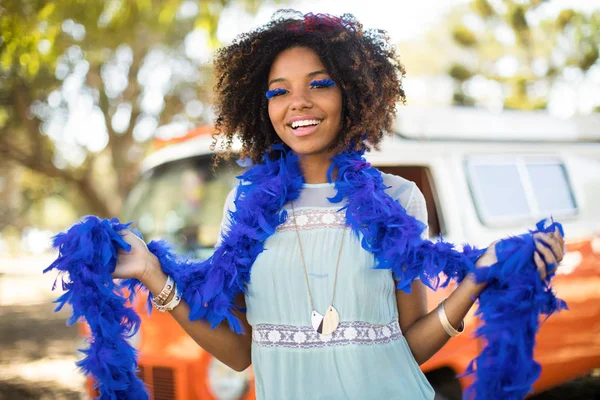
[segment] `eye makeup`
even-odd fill
[[[324,79],[312,81],[310,84],[311,87],[333,87],[335,84],[335,82],[329,78],[324,78]]]
[[[320,88],[331,87],[335,86],[335,82],[329,78],[325,78],[320,80],[315,80],[309,83],[312,88]],[[288,93],[288,90],[280,88],[277,88],[272,90],[268,90],[265,95],[268,100],[272,98],[283,94]]]
[[[272,98],[288,92],[286,89],[278,88],[277,89],[269,90],[266,93],[266,97],[267,99],[271,99]]]

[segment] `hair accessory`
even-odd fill
[[[438,316],[443,328],[450,337],[454,337],[460,335],[464,330],[464,321],[462,321],[458,331],[451,324],[448,319],[445,311],[444,304],[446,300],[444,300],[437,306]]]
[[[325,32],[335,30],[345,30],[360,31],[360,23],[349,21],[333,15],[321,13],[313,14],[315,13],[308,13],[304,15],[304,19],[299,21],[288,29],[294,31],[317,32]]]

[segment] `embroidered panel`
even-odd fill
[[[295,214],[298,227],[299,230],[307,230],[325,228],[337,228],[341,229],[345,228],[345,211],[337,212],[338,208],[328,208],[322,209],[316,208],[312,209],[296,210]],[[294,231],[295,229],[294,221],[291,209],[288,209],[288,216],[285,222],[277,227],[277,231]]]
[[[318,333],[311,327],[301,326],[258,324],[253,327],[253,342],[262,347],[312,348],[357,344],[361,345],[384,344],[399,339],[402,335],[398,320],[394,320],[387,325],[376,325],[359,321],[347,321],[341,322],[338,328],[330,336],[325,336]]]

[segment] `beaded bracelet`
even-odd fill
[[[168,304],[161,305],[157,305],[157,304],[153,302],[154,307],[160,312],[172,311],[180,302],[182,297],[182,295],[179,289],[175,283],[174,287],[175,291],[175,294],[173,298]]]
[[[169,274],[165,285],[159,294],[152,299],[153,304],[156,306],[160,306],[164,305],[164,304],[172,292],[174,285],[174,281],[173,279]]]

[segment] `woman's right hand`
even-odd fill
[[[124,241],[128,243],[131,247],[129,253],[123,249],[119,249],[118,256],[115,269],[111,276],[115,279],[126,279],[133,278],[142,281],[149,268],[151,268],[158,263],[156,256],[149,251],[144,241],[129,230],[123,230],[119,232]]]

